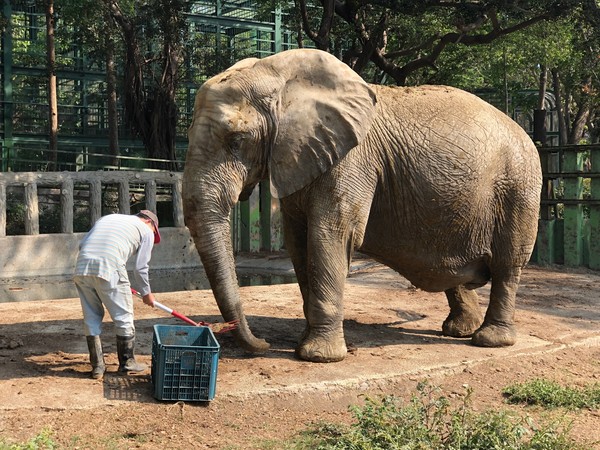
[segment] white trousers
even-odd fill
[[[126,270],[124,269],[117,273],[111,282],[95,276],[75,276],[73,279],[79,295],[83,313],[85,336],[100,336],[102,331],[102,323],[106,308],[116,328],[116,334],[120,336],[131,336],[135,335],[133,304],[133,299]]]

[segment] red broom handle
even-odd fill
[[[184,315],[170,308],[155,300],[154,303],[155,306],[164,311],[179,319],[184,321],[194,326],[199,326],[202,324],[197,323],[191,319]],[[137,291],[131,288],[132,293],[142,299],[142,295]]]

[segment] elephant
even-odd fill
[[[236,202],[247,199],[258,182],[269,179],[271,194],[279,200],[285,247],[292,262],[302,298],[306,324],[294,354],[300,359],[316,362],[342,361],[347,353],[343,327],[343,291],[354,251],[362,253],[393,269],[422,291],[445,293],[450,311],[441,328],[444,336],[469,338],[472,345],[488,347],[510,346],[516,342],[515,301],[522,269],[528,262],[536,241],[542,179],[539,157],[536,146],[520,126],[499,110],[467,91],[440,85],[405,87],[368,84],[346,64],[323,50],[295,48],[263,58],[246,58],[205,82],[196,94],[182,184],[184,220],[194,242],[222,316],[227,321],[239,320],[234,339],[245,351],[266,352],[270,344],[250,331],[239,293],[230,230],[230,213]],[[491,281],[489,304],[484,318],[475,289]]]

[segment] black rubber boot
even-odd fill
[[[133,373],[142,372],[148,369],[147,364],[136,362],[134,357],[135,341],[135,336],[117,336],[117,349],[119,364],[118,372],[123,374],[131,372]]]
[[[91,378],[96,379],[102,379],[106,370],[104,358],[100,336],[86,336],[87,344],[89,352],[91,366],[92,364]]]

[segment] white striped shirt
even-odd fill
[[[121,269],[126,270],[126,262],[135,254],[136,259],[133,273],[137,289],[143,296],[151,292],[148,276],[150,258],[154,243],[154,234],[152,229],[136,215],[110,214],[99,219],[81,242],[74,275],[96,276],[113,283],[116,273]]]

